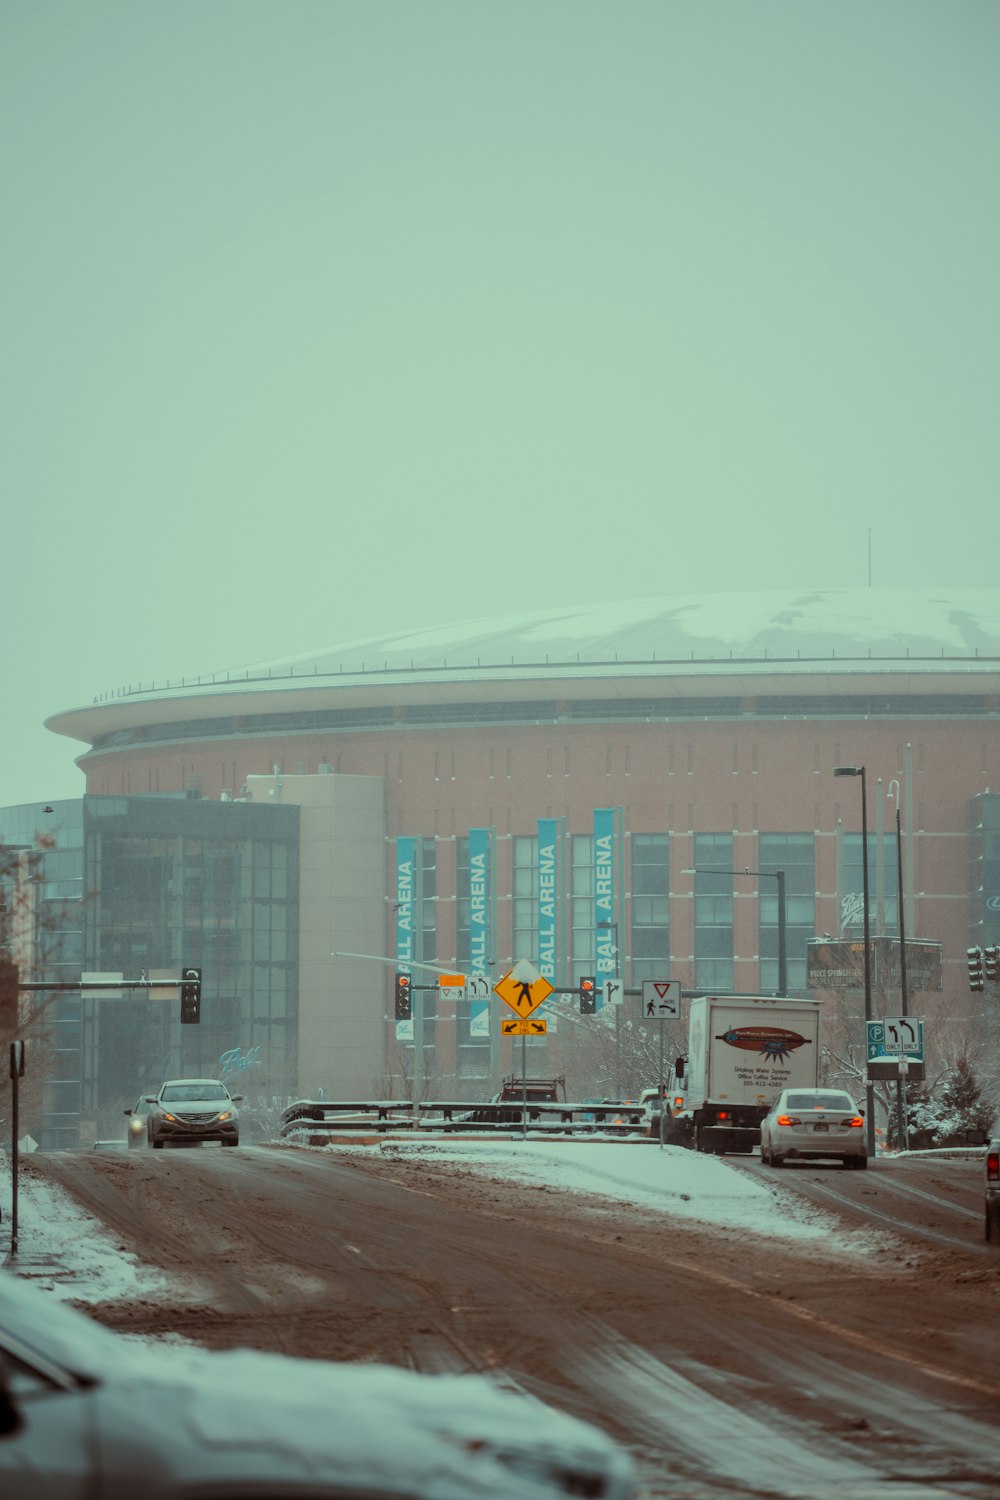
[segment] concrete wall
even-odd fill
[[[386,857],[385,782],[380,776],[348,775],[249,776],[246,791],[251,801],[276,801],[300,806],[299,1053],[299,1096],[344,1098],[372,1098],[384,1070],[385,1018],[391,973],[389,965],[372,960],[333,957],[340,952],[378,956],[385,953]]]

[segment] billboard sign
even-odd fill
[[[864,990],[864,941],[822,939],[809,942],[807,946],[807,985],[808,989]],[[906,945],[906,978],[908,991],[942,990],[943,986],[942,944],[907,940]],[[897,937],[877,936],[870,940],[871,985],[898,989],[900,985],[900,945]]]

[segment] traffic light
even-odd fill
[[[1000,946],[990,946],[985,949],[983,955],[984,959],[985,979],[993,984],[1000,979]]]
[[[406,1021],[412,1019],[412,990],[411,977],[408,973],[396,972],[395,977],[395,1020],[400,1021]]]
[[[972,992],[981,992],[985,989],[984,976],[984,957],[983,950],[977,946],[967,948],[967,955],[969,986]]]
[[[181,1024],[198,1024],[200,1020],[201,978],[202,972],[200,968],[183,968],[181,978]]]
[[[580,1014],[594,1014],[596,1010],[596,998],[595,979],[592,975],[580,978],[579,985]]]

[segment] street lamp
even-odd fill
[[[903,852],[900,803],[900,783],[895,777],[889,784],[889,795],[894,797],[897,852],[898,913],[900,960],[901,1015],[905,1018],[908,1014],[908,990],[907,986],[903,870]],[[897,1132],[899,1144],[905,1149],[909,1148],[906,1115],[905,1080],[907,1069],[902,1055],[899,1060],[899,1076],[897,1080]]]
[[[729,870],[712,867],[700,867],[682,870],[682,874],[718,873],[734,876],[752,876],[775,879],[777,884],[778,922],[778,982],[777,993],[782,997],[787,997],[787,951],[786,926],[785,871],[763,871],[746,868],[739,870]]]
[[[866,773],[864,765],[835,767],[833,773],[835,777],[848,776],[861,778],[862,805],[863,924],[864,962],[865,1034],[865,1052],[867,1060],[867,1042],[868,1024],[872,1019],[871,950],[869,903],[868,845]],[[868,1155],[874,1157],[875,1152],[874,1085],[869,1075],[866,1060],[866,1119]]]

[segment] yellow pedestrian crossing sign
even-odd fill
[[[526,959],[521,959],[494,986],[495,993],[523,1019],[527,1017],[554,992],[554,986]]]

